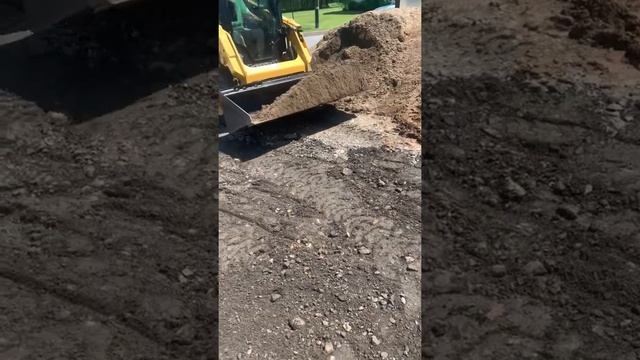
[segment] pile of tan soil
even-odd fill
[[[374,114],[391,117],[398,124],[398,128],[402,133],[420,139],[420,51],[421,47],[420,22],[420,8],[394,10],[380,13],[371,12],[363,14],[344,26],[328,32],[318,45],[314,53],[313,75],[304,79],[272,103],[266,106],[256,116],[256,120],[279,117],[317,105],[334,102],[341,109],[349,112]]]
[[[635,66],[640,66],[640,17],[633,10],[630,3],[614,0],[572,0],[570,8],[564,12],[569,16],[568,20],[571,27],[569,34],[571,38],[576,39],[596,47],[611,48],[618,50],[625,51],[625,57]]]

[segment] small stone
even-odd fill
[[[616,112],[622,111],[624,108],[623,106],[617,103],[611,103],[613,104],[609,104],[606,108],[607,111]]]
[[[62,123],[66,123],[68,121],[68,117],[64,114],[59,112],[49,112],[48,114],[50,118],[56,122]]]
[[[560,216],[568,220],[573,220],[577,219],[579,211],[578,207],[573,205],[567,204],[563,204],[557,208],[556,213]]]
[[[366,247],[362,246],[364,247],[360,247],[360,250],[359,248],[358,252],[363,255],[367,255],[371,254],[372,251]]]
[[[289,327],[290,325],[291,329],[296,330],[300,329],[305,326],[306,323],[305,322],[302,318],[298,317],[295,317],[289,320]]]
[[[561,193],[565,191],[566,190],[566,186],[563,181],[559,180],[554,184],[553,189],[556,193]]]
[[[537,259],[526,264],[524,268],[525,273],[526,273],[530,275],[536,275],[534,276],[544,275],[547,271],[543,264],[539,261]]]
[[[379,179],[377,184],[379,187],[383,187],[386,186],[386,182],[382,181],[384,180]]]
[[[512,178],[507,178],[506,189],[507,193],[510,198],[520,198],[524,197],[527,193],[525,189],[519,184],[511,179]]]
[[[380,353],[380,357],[383,359],[387,359],[388,357],[388,353],[383,351],[383,352]]]
[[[496,277],[502,277],[506,275],[506,266],[501,264],[497,264],[492,266],[491,271],[492,275]]]
[[[353,174],[353,171],[351,169],[347,168],[343,168],[342,170],[342,174],[346,176],[349,176]]]
[[[84,167],[83,171],[86,177],[93,178],[95,175],[96,170],[94,166],[90,165],[89,165],[85,167]]]
[[[345,331],[350,332],[352,329],[351,325],[347,322],[344,322],[346,323],[342,323],[344,324],[342,325]]]
[[[188,268],[184,268],[181,273],[185,276],[188,277],[190,277],[194,275],[194,271]]]
[[[277,293],[273,293],[270,298],[271,300],[271,302],[275,302],[281,298],[282,297],[281,295]]]
[[[593,186],[591,184],[587,184],[585,187],[584,191],[584,195],[586,195],[590,194],[593,190]]]
[[[328,354],[329,354],[333,353],[334,349],[333,343],[329,341],[324,344],[324,352]]]
[[[374,335],[371,338],[371,342],[372,344],[377,346],[381,344],[382,341]]]
[[[416,262],[410,262],[412,263],[408,263],[406,268],[408,271],[419,272],[420,270],[420,264]]]

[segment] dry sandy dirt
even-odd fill
[[[348,112],[338,103],[271,122],[234,135],[220,142],[220,315],[220,355],[222,359],[420,359],[420,162],[419,145],[416,140],[403,135],[392,115],[375,113],[373,106]],[[406,34],[401,15],[365,15],[337,33],[328,34],[318,46],[318,51],[325,49],[327,65],[355,66],[354,62],[339,60],[345,53],[382,57],[376,70],[383,72],[368,71],[367,90],[346,102],[359,103],[374,91],[387,95],[387,80],[385,51],[392,51],[401,56],[419,58],[419,46],[409,47],[397,36]],[[306,87],[325,74],[319,65],[317,74],[297,87],[277,107],[289,111],[318,90]],[[413,86],[415,110],[420,106],[418,65],[412,82],[405,87]],[[410,11],[415,21],[411,41],[419,45],[419,10]],[[414,111],[410,120],[414,128],[419,124],[419,111]],[[350,42],[355,28],[360,30],[361,40]],[[336,78],[334,71],[329,78],[345,82],[353,77]],[[386,22],[395,33],[377,27]],[[351,84],[347,82],[344,87],[336,86],[340,92]],[[332,87],[322,86],[322,90],[332,91]]]
[[[216,347],[216,207],[217,169],[215,108],[212,99],[216,89],[212,76],[216,58],[211,15],[197,1],[177,2],[153,2],[94,17],[82,17],[51,29],[37,38],[0,47],[0,263],[0,359],[214,359]]]
[[[437,359],[637,359],[640,355],[640,310],[637,301],[640,295],[640,89],[640,70],[635,67],[638,42],[638,3],[610,1],[502,0],[495,1],[433,0],[423,6],[425,46],[423,52],[423,154],[424,200],[423,225],[423,358]]]

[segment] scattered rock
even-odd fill
[[[376,346],[380,345],[382,342],[379,338],[374,335],[371,338],[371,343]]]
[[[300,329],[305,326],[306,323],[305,322],[301,317],[295,317],[291,319],[288,321],[289,325],[292,330],[296,330]]]
[[[372,253],[372,251],[368,248],[363,246],[359,248],[358,253],[364,255],[368,255]]]
[[[524,268],[525,273],[537,276],[546,274],[547,271],[542,262],[538,261],[537,259],[526,264]]]
[[[591,184],[587,184],[586,186],[585,184],[584,195],[587,195],[591,193],[592,191],[593,193],[593,186]]]
[[[527,193],[525,189],[519,184],[510,178],[507,178],[505,188],[506,194],[508,198],[517,199],[524,197]]]
[[[95,175],[96,170],[94,166],[90,165],[84,167],[83,171],[86,177],[91,178],[93,178]]]
[[[619,112],[623,110],[624,108],[623,106],[617,103],[610,103],[606,108],[607,111],[614,112]]]
[[[491,272],[493,276],[498,277],[502,277],[506,275],[506,266],[501,264],[496,264],[491,267]]]
[[[557,208],[556,213],[560,216],[568,220],[573,220],[577,219],[579,211],[579,209],[577,206],[568,204],[563,204]]]
[[[274,294],[271,294],[270,298],[271,302],[275,302],[281,298],[282,297],[281,295],[277,293],[272,293]]]
[[[342,174],[346,176],[349,176],[353,174],[353,171],[351,169],[347,168],[343,168],[342,170]]]
[[[181,273],[186,277],[190,277],[194,275],[194,271],[190,269],[187,267],[188,268],[184,268]]]
[[[48,114],[49,118],[53,120],[55,124],[63,125],[67,123],[69,119],[68,118],[65,114],[58,112],[49,112]]]
[[[330,354],[334,352],[334,346],[332,342],[330,341],[329,341],[324,344],[324,352],[328,354]]]
[[[421,269],[421,267],[419,263],[417,262],[410,262],[412,263],[408,263],[406,268],[408,271],[419,272]]]
[[[345,331],[350,332],[352,329],[351,325],[347,322],[344,322],[342,326]]]

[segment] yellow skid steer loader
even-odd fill
[[[311,54],[303,36],[301,26],[292,20],[282,17],[279,0],[219,0],[219,35],[220,91],[223,128],[220,133],[230,133],[242,128],[258,123],[252,115],[284,93],[311,71]]]

